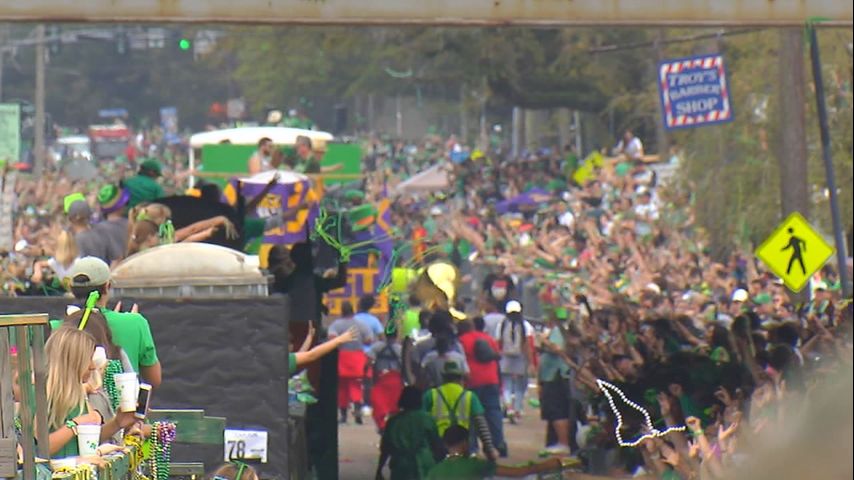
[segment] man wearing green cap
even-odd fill
[[[123,186],[130,192],[130,199],[127,205],[131,208],[141,203],[150,202],[165,196],[164,190],[157,180],[162,174],[162,167],[160,163],[153,159],[149,159],[142,162],[137,175],[124,181]]]
[[[498,453],[493,444],[491,434],[485,419],[485,410],[477,396],[471,391],[462,386],[464,371],[456,361],[449,361],[444,364],[442,375],[444,385],[428,390],[424,395],[424,409],[434,418],[441,436],[449,427],[456,425],[468,429],[473,426],[483,444],[484,453],[490,460],[494,461],[498,458]]]

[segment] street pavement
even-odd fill
[[[350,416],[348,424],[339,426],[339,480],[373,480],[378,457],[380,438],[376,431],[376,427],[372,419],[366,417],[364,425],[356,425]],[[539,410],[527,405],[523,417],[516,425],[504,422],[505,435],[509,448],[509,457],[498,462],[507,465],[519,464],[538,459],[536,454],[544,447],[545,423],[539,419]],[[529,389],[528,396],[536,396],[536,390]]]

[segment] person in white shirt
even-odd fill
[[[568,203],[561,202],[560,212],[558,215],[558,223],[563,226],[569,228],[573,228],[575,223],[575,217],[569,207]]]
[[[510,300],[505,307],[506,316],[498,325],[494,337],[501,351],[500,368],[503,390],[503,398],[508,418],[513,424],[521,417],[524,399],[528,383],[528,367],[533,364],[532,338],[534,334],[533,326],[523,317],[521,303],[515,300]]]
[[[638,196],[636,200],[634,209],[635,213],[641,220],[650,221],[658,220],[659,216],[658,208],[650,192],[646,189],[642,189],[638,192]]]
[[[623,138],[618,143],[614,149],[613,154],[616,155],[624,155],[629,160],[640,160],[644,155],[643,145],[640,139],[636,137],[630,129],[627,129],[624,133]]]

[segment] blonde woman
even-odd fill
[[[153,203],[152,204],[138,205],[131,210],[129,217],[129,236],[127,257],[158,245],[180,242],[201,242],[213,236],[220,228],[224,229],[228,238],[233,239],[238,237],[237,229],[230,220],[224,216],[218,216],[196,222],[188,226],[175,230],[171,223],[171,209],[165,205]]]
[[[85,386],[96,367],[93,358],[96,347],[94,337],[88,333],[73,328],[63,327],[54,331],[45,345],[48,367],[47,386],[49,445],[50,455],[55,458],[73,457],[79,454],[76,438],[78,425],[102,424],[100,441],[107,441],[120,430],[131,426],[134,422],[133,412],[117,414],[113,419],[103,424],[101,415],[88,407]]]
[[[72,266],[79,256],[79,251],[74,236],[66,230],[59,232],[55,254],[47,262],[48,266],[55,272],[56,278],[61,280],[66,277]]]

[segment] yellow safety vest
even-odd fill
[[[430,390],[432,404],[430,414],[435,419],[438,429],[440,438],[450,426],[456,424],[469,429],[471,417],[472,392],[464,389],[461,385],[454,383],[448,383]]]

